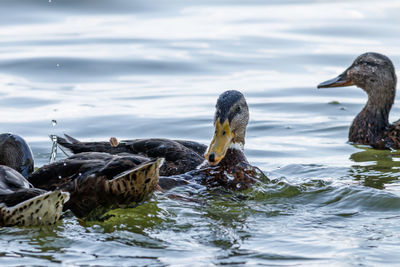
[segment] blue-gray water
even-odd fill
[[[261,184],[246,192],[227,195],[192,191],[189,187],[176,189],[175,193],[197,198],[198,202],[174,201],[159,193],[149,202],[135,209],[113,211],[115,217],[105,222],[81,222],[69,213],[55,228],[0,228],[0,265],[125,265],[129,266],[200,265],[302,265],[306,266],[335,265],[339,266],[360,265],[399,265],[400,222],[399,151],[378,151],[346,144],[349,125],[366,100],[366,96],[360,89],[353,87],[317,90],[317,84],[336,75],[349,66],[355,57],[364,52],[371,51],[385,53],[400,69],[400,3],[396,1],[316,1],[306,0],[260,1],[174,1],[2,0],[0,6],[0,132],[13,132],[25,137],[32,147],[38,167],[48,162],[51,145],[48,134],[65,132],[83,140],[105,140],[112,136],[120,138],[160,137],[189,139],[208,143],[213,132],[212,119],[217,95],[228,89],[240,89],[247,98],[251,117],[247,132],[246,153],[250,162],[264,170],[273,181],[269,184]],[[395,104],[391,114],[392,121],[400,117],[400,104]],[[56,119],[58,123],[53,129],[51,119]]]

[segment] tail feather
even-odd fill
[[[159,158],[141,164],[135,168],[124,172],[113,178],[112,180],[108,181],[108,186],[111,194],[115,195],[119,198],[124,200],[121,206],[125,204],[129,204],[133,202],[138,203],[144,200],[150,196],[155,190],[159,180],[159,170],[165,160],[163,158]]]
[[[70,142],[65,138],[57,135],[56,138],[57,136],[57,143],[62,146],[66,148],[70,148],[68,149],[72,148],[72,143]]]
[[[81,142],[78,140],[66,134],[64,134],[65,138],[58,136],[57,137],[57,143],[61,146],[68,149],[70,151],[75,154],[85,152],[105,152],[110,153],[110,148],[112,148],[109,142]],[[116,153],[112,153],[110,154],[114,154]]]
[[[81,151],[83,147],[82,148],[82,143],[78,140],[66,134],[64,134],[65,138],[60,136],[56,136],[57,138],[57,143],[61,146],[67,149],[74,154],[87,151],[84,149]]]
[[[17,225],[22,226],[45,225],[50,225],[56,223],[60,217],[65,202],[69,200],[69,193],[56,190],[58,191],[47,192],[41,195],[32,198],[22,202],[17,205],[10,207],[5,206],[4,204],[0,205],[0,226],[12,226]]]
[[[64,133],[64,135],[67,141],[73,144],[77,144],[81,142],[80,141],[67,134]]]

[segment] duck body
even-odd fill
[[[123,140],[115,147],[110,144],[110,142],[81,142],[65,134],[65,138],[61,137],[57,137],[57,143],[75,153],[88,152],[103,152],[113,154],[125,153],[143,156],[147,159],[161,157],[166,160],[160,170],[160,176],[168,176],[182,174],[192,170],[199,166],[205,160],[203,156],[207,146],[195,142],[182,140],[174,140],[157,138],[129,140]]]
[[[20,173],[26,178],[34,169],[34,161],[32,152],[29,146],[23,138],[17,135],[8,133],[0,134],[0,165],[4,165],[12,168],[16,170]]]
[[[318,88],[342,87],[355,85],[365,91],[368,96],[368,100],[365,106],[352,122],[349,132],[349,141],[353,143],[368,145],[380,149],[395,149],[400,148],[400,120],[391,125],[388,120],[389,114],[395,98],[397,78],[393,64],[389,58],[381,54],[370,52],[361,55],[355,59],[352,65],[337,77],[319,84]]]
[[[200,184],[209,188],[214,188],[221,187],[232,190],[245,190],[250,188],[253,184],[257,182],[260,177],[265,175],[258,168],[249,164],[243,152],[236,148],[229,148],[225,156],[218,165],[212,166],[206,163],[199,168],[180,175],[174,175],[167,177],[160,177],[160,186],[164,189],[168,189],[184,183],[182,182]]]
[[[262,173],[259,169],[249,164],[243,151],[246,128],[249,118],[248,107],[244,97],[239,91],[231,90],[220,95],[217,101],[214,122],[215,131],[210,146],[191,141],[183,140],[157,139],[144,139],[126,140],[114,145],[109,142],[81,142],[67,135],[66,138],[58,137],[57,140],[59,144],[75,153],[86,151],[100,151],[113,154],[128,153],[142,156],[148,158],[161,157],[165,158],[165,163],[160,172],[160,186],[164,189],[169,189],[175,186],[190,183],[198,183],[211,187],[220,186],[235,190],[247,189],[257,181],[258,174]]]
[[[163,159],[159,159],[149,160],[140,156],[132,155],[113,155],[106,153],[90,152],[76,154],[68,158],[42,167],[33,173],[28,178],[29,182],[37,188],[48,190],[62,190],[70,193],[70,200],[65,203],[64,210],[70,209],[77,217],[90,219],[94,219],[111,209],[140,203],[150,196],[156,188],[159,177],[159,169],[163,162]]]
[[[0,164],[0,226],[12,226],[17,225],[21,226],[44,225],[54,224],[61,216],[63,205],[69,198],[69,193],[63,192],[59,190],[48,192],[41,189],[35,188],[18,172],[12,168]]]
[[[253,185],[257,180],[261,171],[257,168],[249,164],[242,149],[234,146],[228,149],[224,158],[217,166],[212,166],[205,160],[203,155],[208,147],[192,141],[180,140],[158,139],[145,139],[127,140],[119,142],[117,147],[111,146],[109,142],[81,142],[68,136],[66,138],[58,137],[58,143],[63,146],[76,153],[83,151],[100,151],[118,155],[120,153],[135,154],[139,154],[150,160],[151,156],[162,156],[166,158],[166,161],[160,169],[160,174],[159,183],[162,189],[167,190],[180,185],[184,185],[190,183],[196,183],[211,187],[216,187],[220,186],[234,190],[242,190],[247,189]],[[187,144],[191,145],[191,147],[186,147],[182,144]],[[67,141],[67,139],[74,140],[73,142]],[[191,148],[195,148],[190,151]]]

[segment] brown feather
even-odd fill
[[[89,219],[96,218],[105,212],[113,208],[122,207],[139,203],[149,197],[155,189],[158,182],[159,174],[159,169],[162,164],[163,159],[151,160],[152,161],[131,155],[121,156],[104,153],[89,152],[74,155],[74,156],[49,165],[45,165],[29,176],[29,181],[36,187],[48,190],[52,190],[59,189],[70,193],[70,199],[65,205],[64,209],[70,209],[73,213],[79,217],[84,217]]]

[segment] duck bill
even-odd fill
[[[355,84],[349,79],[347,74],[347,70],[335,78],[334,78],[321,83],[318,86],[318,88],[325,88],[338,87],[342,87],[351,86]]]
[[[218,118],[215,125],[215,133],[208,149],[208,150],[204,156],[208,161],[210,165],[214,166],[218,164],[224,157],[229,147],[232,142],[234,135],[231,130],[229,123],[227,119],[221,124]]]

